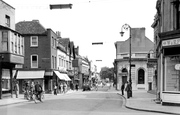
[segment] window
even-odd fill
[[[37,47],[38,45],[38,36],[31,36],[31,45],[29,46],[33,47]]]
[[[18,37],[18,54],[20,54],[20,47],[21,49],[20,42],[20,37]]]
[[[24,38],[21,38],[21,51],[22,49],[21,54],[24,55]]]
[[[52,68],[54,68],[54,56],[52,56]]]
[[[15,53],[17,53],[17,34],[15,34],[15,47],[14,50],[15,48]]]
[[[60,64],[62,68],[63,66],[63,60],[61,58]]]
[[[54,39],[54,48],[56,48],[56,39]]]
[[[145,73],[143,69],[140,69],[138,72],[138,84],[144,84],[145,78],[144,80],[144,75]]]
[[[57,65],[56,61],[57,62],[56,57],[54,57],[54,58],[54,67],[55,65],[54,69],[56,69]]]
[[[55,46],[55,40],[53,36],[52,38],[52,48],[56,47]]]
[[[68,67],[69,71],[71,68],[71,64],[69,60],[69,69]]]
[[[67,60],[66,63],[66,69],[69,69],[68,62]]]
[[[173,26],[173,28],[177,30],[178,29],[180,29],[180,1],[178,0],[172,0],[171,2],[172,4],[172,8],[171,6],[172,10],[172,15],[170,16],[174,18],[175,19],[171,19],[173,23],[174,28]]]
[[[5,16],[6,22],[5,22],[7,27],[10,27],[10,17],[7,15]]]
[[[11,33],[11,52],[14,53],[14,33]]]
[[[31,68],[38,68],[38,55],[34,55],[36,54],[32,55],[31,56]]]
[[[2,34],[2,51],[8,51],[8,32],[7,31],[3,31]]]
[[[14,53],[14,44],[15,43],[11,42],[11,52]]]

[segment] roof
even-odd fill
[[[10,7],[14,9],[16,9],[4,1],[2,0],[0,0],[0,1],[4,3]]]
[[[68,47],[70,44],[70,39],[68,38],[59,38],[59,42],[65,47]]]
[[[145,28],[132,28],[131,31],[131,48],[132,53],[136,53],[145,52],[145,53],[154,48],[154,44],[150,39],[145,36]],[[129,41],[130,39],[128,39],[122,43],[121,41],[120,44],[120,50],[119,48],[120,52],[118,53],[125,53],[129,52]]]
[[[34,20],[32,21],[22,21],[17,23],[16,26],[16,31],[17,31],[22,34],[45,34],[46,30],[39,22],[38,20]]]
[[[0,25],[0,31],[2,29],[3,31],[3,29],[12,31],[13,32],[17,33],[21,35],[22,34],[8,27],[6,27],[2,25]]]

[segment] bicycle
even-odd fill
[[[37,93],[33,92],[32,95],[32,99],[36,104],[38,99],[40,102],[43,102],[44,98],[44,92],[41,92],[39,96]],[[39,97],[40,95],[41,99]]]

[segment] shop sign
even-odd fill
[[[175,67],[176,70],[180,70],[180,64],[176,64]]]
[[[162,41],[162,46],[169,46],[176,45],[180,45],[180,38],[176,38],[178,39],[166,40]]]

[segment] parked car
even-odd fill
[[[86,82],[88,83],[84,83],[82,89],[84,91],[90,91],[91,90],[91,86],[90,83]]]

